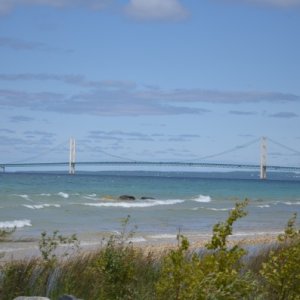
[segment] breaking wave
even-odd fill
[[[202,209],[214,211],[229,211],[233,209],[234,208],[220,208],[204,207],[195,207],[191,209],[194,210],[198,210]]]
[[[64,198],[69,198],[69,194],[68,193],[60,192],[59,191],[58,195]]]
[[[25,194],[18,194],[20,195],[15,195],[22,198],[28,201],[33,202],[33,200],[29,198],[29,196]]]
[[[141,202],[111,202],[91,203],[84,203],[83,205],[89,206],[102,207],[114,207],[133,208],[140,208],[156,206],[163,205],[172,205],[185,202],[184,201],[184,200],[175,199],[173,200],[152,200]]]
[[[207,195],[200,195],[197,197],[192,199],[192,200],[197,202],[206,203],[211,202],[211,197]]]
[[[32,226],[31,221],[26,219],[22,220],[20,220],[8,221],[0,222],[0,228],[12,228],[16,227],[17,228],[21,228],[27,226]]]
[[[265,205],[259,205],[256,207],[263,208],[269,208],[271,206],[267,204]]]
[[[58,208],[61,207],[59,204],[40,204],[36,205],[22,205],[25,207],[31,209],[41,209],[45,208],[54,207]]]
[[[283,202],[284,204],[289,205],[300,205],[300,201],[296,201],[298,202]]]
[[[176,239],[177,235],[173,234],[159,234],[155,235],[151,235],[147,237],[149,238],[154,239]]]

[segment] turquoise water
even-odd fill
[[[73,176],[58,174],[0,174],[0,228],[17,227],[16,236],[24,238],[37,238],[42,231],[52,232],[57,229],[66,234],[77,233],[83,240],[120,230],[120,222],[126,215],[131,215],[131,223],[137,226],[137,237],[141,240],[153,240],[175,236],[179,229],[187,235],[206,235],[211,233],[212,225],[217,222],[225,219],[229,211],[237,201],[249,198],[248,215],[237,223],[235,227],[235,235],[254,235],[266,233],[273,233],[281,231],[293,212],[300,212],[300,181],[278,180],[235,179],[225,178],[218,179],[212,178],[203,178],[200,174],[195,177],[184,173],[133,173],[95,174],[77,174]],[[118,197],[124,194],[136,196],[136,201],[119,201]],[[155,199],[140,200],[140,197],[150,197]]]

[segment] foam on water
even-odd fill
[[[89,206],[102,207],[114,207],[133,208],[142,208],[155,206],[164,205],[172,205],[182,203],[184,202],[184,200],[174,199],[172,200],[152,200],[140,202],[110,202],[90,203],[84,203],[83,205]]]
[[[192,199],[192,200],[197,202],[206,203],[211,202],[211,197],[208,195],[200,195],[197,197]]]
[[[17,228],[21,228],[27,226],[32,226],[31,221],[26,219],[22,220],[18,220],[8,221],[0,222],[0,228],[12,228],[16,227]]]
[[[89,197],[91,197],[94,198],[98,196],[94,193],[92,194],[86,195]]]
[[[147,237],[149,238],[154,239],[176,239],[177,235],[173,234],[159,234],[155,235],[151,235]]]
[[[296,201],[298,202],[283,202],[284,204],[289,205],[300,205],[300,201]]]
[[[60,192],[59,191],[58,195],[64,198],[69,198],[69,194],[68,193]]]
[[[265,205],[259,205],[256,207],[263,208],[269,208],[271,206],[267,204]]]
[[[15,195],[22,198],[28,201],[33,202],[33,200],[29,198],[29,196],[25,194],[21,194],[19,195]]]
[[[46,204],[30,205],[26,205],[24,204],[23,206],[30,209],[42,209],[44,208],[55,207],[57,208],[62,207],[58,204]]]
[[[233,209],[234,208],[220,208],[206,207],[200,206],[202,207],[195,207],[191,209],[194,210],[198,210],[202,209],[214,211],[229,211]]]
[[[44,196],[48,197],[52,195],[49,193],[41,193],[40,196]]]
[[[262,232],[257,231],[253,232],[254,231],[250,232],[241,232],[233,233],[232,236],[254,236],[254,237],[258,235],[260,236],[275,235],[281,234],[284,232],[282,231],[263,231],[265,232],[261,231]]]
[[[84,199],[91,200],[96,200],[94,201],[98,200],[100,200],[96,198],[89,195],[87,196],[83,196]]]
[[[234,208],[213,208],[207,207],[209,208],[202,207],[201,208],[213,211],[229,211],[233,209]]]
[[[147,240],[145,238],[141,237],[135,237],[131,238],[127,241],[133,243],[137,243],[146,242]]]

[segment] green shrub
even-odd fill
[[[57,256],[56,252],[55,252],[60,245],[67,245],[68,249],[61,254],[61,256],[67,256],[72,252],[78,250],[79,246],[79,242],[77,238],[76,234],[74,234],[70,236],[66,236],[60,235],[58,230],[55,230],[50,237],[45,231],[41,233],[41,237],[39,241],[39,249],[43,259],[48,262],[54,262],[57,260]]]
[[[152,283],[155,276],[155,272],[151,255],[145,256],[141,249],[137,250],[129,240],[134,234],[134,230],[128,230],[128,227],[130,218],[129,216],[123,220],[121,234],[111,236],[104,247],[99,251],[93,260],[91,266],[86,269],[87,274],[92,275],[94,279],[90,287],[94,290],[93,294],[98,296],[94,299],[112,299],[116,300],[121,299],[140,299],[141,289],[145,294],[145,290],[142,286],[149,285],[147,278],[152,278]],[[151,288],[153,291],[153,285]]]
[[[260,273],[263,279],[263,283],[266,289],[266,294],[269,299],[280,300],[300,299],[300,230],[295,229],[296,213],[294,216],[289,220],[284,233],[278,236],[281,247],[276,251],[271,252],[269,260],[263,264]]]
[[[237,245],[231,248],[227,246],[227,239],[232,233],[232,227],[235,221],[246,215],[244,208],[248,203],[248,199],[243,202],[236,204],[235,208],[230,212],[226,222],[216,224],[213,228],[213,235],[210,242],[206,246],[208,251],[202,258],[195,254],[187,255],[189,244],[186,238],[181,237],[181,244],[176,250],[172,250],[164,259],[160,279],[156,287],[158,299],[166,299],[166,295],[170,299],[178,300],[199,299],[249,299],[256,289],[256,284],[249,272],[243,273],[241,271],[242,265],[240,261],[242,257],[246,254],[246,251]]]

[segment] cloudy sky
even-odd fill
[[[137,160],[196,160],[259,163],[259,138],[264,135],[271,139],[268,143],[270,163],[284,165],[300,165],[300,0],[74,0],[0,0],[0,162],[28,161],[64,161],[68,159],[68,138],[73,135],[77,140],[78,160],[109,160],[109,155]]]

